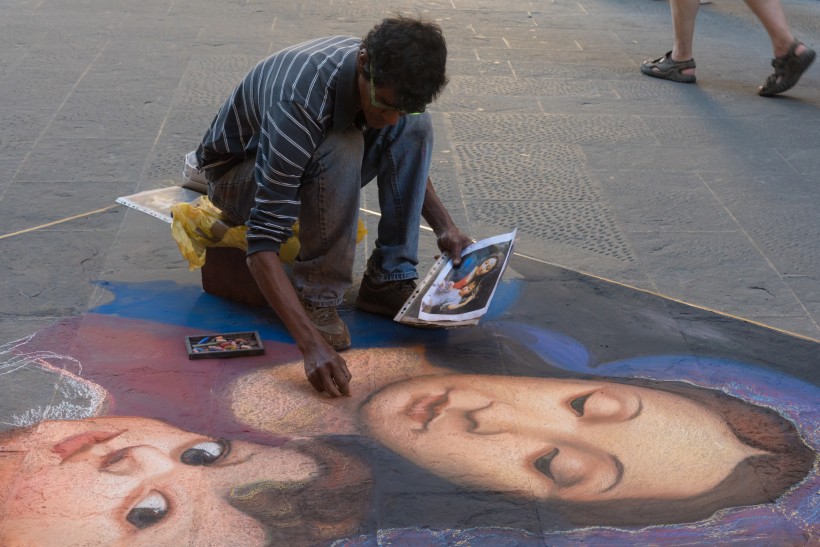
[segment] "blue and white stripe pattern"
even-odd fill
[[[248,157],[255,157],[257,189],[255,207],[251,210],[247,236],[249,254],[264,250],[278,252],[280,245],[292,235],[292,226],[298,216],[299,206],[298,191],[303,173],[320,142],[330,130],[350,127],[358,110],[356,84],[356,54],[362,42],[357,38],[337,36],[311,40],[279,51],[258,64],[246,75],[223,105],[205,135],[197,153],[200,168],[222,174]]]

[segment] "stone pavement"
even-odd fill
[[[431,109],[438,129],[433,172],[439,193],[457,220],[476,239],[518,227],[520,254],[820,340],[820,159],[820,66],[813,66],[797,87],[778,99],[760,99],[754,92],[769,73],[770,46],[764,30],[739,0],[719,0],[701,8],[696,33],[697,85],[678,85],[640,75],[639,61],[663,54],[672,44],[668,3],[654,0],[509,1],[451,0],[446,2],[179,0],[2,0],[0,28],[0,239],[3,273],[0,289],[0,339],[14,339],[56,319],[77,314],[107,298],[90,283],[98,279],[195,281],[199,274],[188,271],[162,222],[113,204],[116,197],[179,182],[183,154],[195,146],[221,101],[244,72],[266,54],[307,37],[332,34],[361,35],[391,10],[420,13],[441,23],[449,43],[451,81],[443,97]],[[816,48],[820,45],[820,4],[815,0],[785,1],[796,36]],[[426,261],[435,252],[432,238],[424,237],[422,258]],[[372,190],[362,206],[376,210]]]
[[[820,340],[820,64],[796,88],[775,100],[756,96],[769,71],[769,39],[740,0],[716,0],[700,9],[695,51],[698,85],[681,85],[641,76],[639,62],[672,47],[669,3],[660,0],[492,1],[0,0],[0,430],[65,417],[35,429],[47,442],[43,461],[27,456],[38,449],[0,449],[0,534],[90,532],[101,542],[121,526],[79,526],[73,515],[110,516],[95,503],[118,499],[106,481],[72,474],[88,446],[108,451],[98,473],[114,474],[148,448],[166,450],[180,476],[173,494],[198,493],[223,471],[212,453],[227,446],[216,438],[235,441],[236,498],[254,498],[263,484],[293,483],[307,472],[330,493],[304,488],[306,502],[276,525],[277,495],[261,503],[270,513],[239,526],[236,514],[254,515],[223,492],[215,503],[224,509],[196,515],[173,539],[149,544],[249,544],[260,523],[290,542],[305,509],[322,499],[375,522],[320,524],[297,531],[342,537],[361,530],[351,545],[814,544],[820,413],[817,412],[817,341]],[[476,239],[518,228],[517,254],[493,303],[498,304],[476,329],[421,331],[342,306],[355,346],[344,354],[356,379],[352,397],[328,401],[306,384],[297,349],[273,314],[201,293],[199,272],[189,271],[165,223],[114,203],[114,199],[180,183],[183,155],[195,147],[226,94],[262,56],[315,35],[364,35],[378,20],[395,10],[435,19],[445,28],[451,84],[431,110],[438,131],[432,171],[437,190],[458,223]],[[201,332],[225,332],[240,327],[260,331],[268,357],[188,361],[182,337]],[[820,48],[818,0],[786,1],[796,36]],[[535,490],[548,483],[575,486],[581,479],[608,477],[611,485],[587,498],[548,496]],[[49,483],[50,474],[17,472],[7,461],[53,462],[56,452],[73,489]],[[424,454],[423,442],[399,442],[409,411],[426,419],[424,429],[444,433]],[[115,514],[150,508],[155,516],[167,516],[168,499],[154,489]],[[375,184],[366,188],[361,207],[370,235],[378,222]],[[170,515],[213,508],[207,491],[194,504],[173,503]],[[415,382],[448,382],[390,408]],[[433,261],[435,240],[422,232],[420,270]],[[374,237],[368,235],[359,250],[358,275]],[[271,462],[303,462],[290,472]]]

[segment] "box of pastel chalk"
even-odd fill
[[[240,332],[217,334],[207,334],[186,336],[185,340],[189,359],[223,358],[260,355],[264,353],[264,348],[258,332]]]

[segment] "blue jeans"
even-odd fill
[[[294,286],[304,299],[318,306],[334,306],[341,303],[345,290],[351,285],[361,188],[376,177],[381,215],[376,242],[368,264],[368,274],[377,282],[411,279],[417,278],[419,228],[433,144],[432,122],[428,113],[402,116],[397,124],[380,130],[370,129],[363,132],[355,128],[328,134],[318,147],[303,173],[300,191],[299,235],[300,251],[293,268]],[[209,184],[209,196],[228,218],[239,224],[247,220],[254,203],[255,186],[254,157],[236,166]]]

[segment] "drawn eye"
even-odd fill
[[[161,521],[168,514],[168,503],[165,497],[160,493],[156,491],[151,491],[148,495],[129,511],[125,519],[138,529],[145,529]]]
[[[559,449],[556,448],[544,455],[543,455],[537,459],[534,463],[534,467],[541,473],[547,477],[554,481],[555,479],[550,468],[551,464],[553,460],[559,453]]]
[[[592,394],[591,393],[586,395],[579,397],[575,399],[570,402],[570,406],[575,413],[581,418],[584,414],[584,407],[587,400]]]
[[[213,441],[207,441],[197,444],[183,452],[180,457],[181,463],[192,466],[204,466],[211,465],[217,461],[224,458],[230,451],[230,443],[226,440],[217,440]]]

